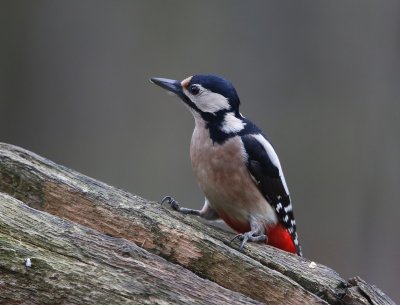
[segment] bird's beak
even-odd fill
[[[178,95],[182,94],[182,86],[180,82],[176,80],[167,79],[163,78],[151,78],[150,81],[155,84],[165,89]]]

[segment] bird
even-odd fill
[[[238,234],[232,240],[237,239],[241,241],[239,248],[242,252],[247,242],[262,242],[288,252],[302,256],[302,252],[296,228],[291,199],[279,159],[273,147],[259,127],[239,112],[240,100],[236,90],[231,82],[222,77],[210,74],[199,74],[188,77],[181,81],[170,79],[152,77],[150,81],[164,89],[177,95],[193,115],[195,123],[190,145],[190,154],[192,167],[199,186],[205,196],[204,206],[199,210],[181,207],[179,203],[171,196],[166,196],[160,203],[169,203],[173,209],[184,214],[196,215],[208,220],[216,220],[221,219]]]

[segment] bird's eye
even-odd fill
[[[196,95],[198,94],[200,90],[198,86],[192,85],[189,87],[189,91],[192,95]]]

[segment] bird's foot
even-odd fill
[[[242,253],[244,247],[247,242],[256,242],[265,241],[267,240],[267,236],[265,234],[261,234],[257,235],[253,232],[251,231],[242,234],[238,234],[229,242],[232,242],[237,239],[241,241],[241,244],[239,249]]]
[[[180,207],[179,203],[172,197],[171,196],[167,196],[162,199],[161,204],[166,203],[170,205],[172,209],[179,212],[183,214],[189,214],[198,216],[202,216],[201,211],[197,210]]]
[[[162,199],[161,204],[162,206],[165,203],[169,204],[173,210],[178,211],[181,209],[179,204],[173,197],[169,196],[166,196]]]

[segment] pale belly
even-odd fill
[[[246,157],[242,142],[240,137],[231,138],[222,145],[217,144],[213,144],[209,138],[207,130],[194,130],[191,145],[191,156],[192,166],[200,188],[204,193],[208,200],[211,207],[220,214],[225,214],[239,222],[247,222],[251,216],[261,219],[267,223],[276,223],[276,215],[257,187],[248,170],[244,161]]]

